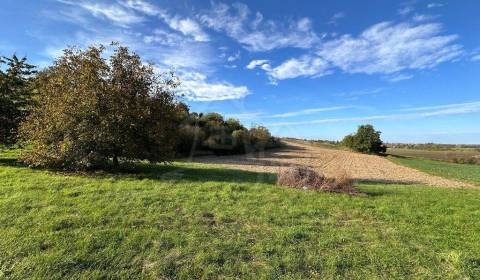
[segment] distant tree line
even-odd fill
[[[480,145],[468,144],[448,144],[426,143],[418,143],[414,144],[398,143],[388,143],[387,146],[388,148],[392,148],[415,149],[423,150],[438,151],[447,151],[459,149],[472,149],[478,151],[480,151]]]
[[[267,128],[260,126],[249,129],[245,128],[238,120],[232,118],[225,120],[222,115],[217,113],[199,114],[194,112],[190,113],[187,106],[183,106],[183,111],[181,115],[181,124],[179,130],[179,140],[177,146],[177,151],[183,155],[190,155],[199,150],[211,151],[216,154],[220,155],[229,154],[239,154],[257,151],[275,147],[279,145],[279,140],[271,136]]]
[[[113,52],[109,58],[105,58],[105,46],[93,46],[83,50],[75,48],[66,49],[63,55],[54,61],[53,65],[38,72],[23,58],[19,60],[16,56],[0,59],[0,145],[7,146],[18,143],[28,148],[22,157],[23,161],[31,166],[50,167],[75,170],[96,169],[111,165],[116,167],[123,161],[146,160],[153,162],[165,162],[177,156],[187,156],[200,150],[223,154],[243,153],[261,150],[277,146],[278,142],[265,127],[246,128],[236,119],[225,119],[218,113],[200,114],[190,111],[187,105],[179,100],[174,91],[181,83],[174,73],[156,74],[152,64],[144,63],[138,55],[115,43]]]

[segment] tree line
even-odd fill
[[[37,72],[34,66],[27,63],[26,59],[14,56],[0,59],[0,145],[7,146],[17,143],[27,148],[22,156],[21,160],[31,166],[48,167],[75,170],[95,169],[110,166],[118,167],[121,162],[144,160],[152,162],[166,162],[178,156],[186,156],[201,150],[211,151],[218,154],[246,153],[270,148],[280,144],[264,126],[247,129],[236,119],[225,119],[218,113],[201,114],[190,111],[189,107],[179,99],[176,90],[181,82],[173,72],[158,75],[154,70],[154,65],[143,61],[140,56],[125,47],[113,44],[113,53],[107,58],[105,46],[92,46],[86,49],[69,48],[47,68]]]

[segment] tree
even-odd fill
[[[348,135],[343,139],[342,144],[347,147],[353,150],[364,153],[373,153],[377,154],[386,152],[386,147],[383,143],[380,137],[381,133],[380,131],[376,131],[372,125],[361,125],[355,134]]]
[[[18,128],[27,115],[32,104],[31,99],[32,94],[31,81],[35,66],[28,64],[26,57],[19,59],[15,54],[10,58],[4,57],[0,57],[0,145],[9,145],[14,144],[17,140]],[[7,67],[4,73],[1,68],[2,64],[6,64]]]
[[[266,127],[260,126],[252,128],[249,131],[249,135],[250,145],[256,150],[262,150],[269,147],[272,137],[269,131]]]
[[[83,51],[73,48],[64,51],[64,55],[55,61],[53,66],[39,73],[35,82],[38,92],[36,99],[38,104],[22,126],[21,130],[23,139],[32,145],[32,150],[24,157],[24,161],[35,166],[50,166],[68,169],[85,169],[102,167],[111,160],[116,168],[119,164],[119,160],[148,160],[152,162],[166,161],[172,156],[176,140],[176,131],[178,127],[178,116],[175,110],[177,103],[172,89],[178,85],[178,81],[172,73],[165,76],[157,76],[152,65],[143,63],[138,55],[130,52],[128,48],[115,45],[113,54],[108,60],[103,58],[105,46],[91,47]]]

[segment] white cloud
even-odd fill
[[[194,19],[186,17],[174,16],[171,15],[166,11],[148,2],[141,0],[128,0],[123,3],[125,6],[150,16],[156,16],[163,20],[170,28],[183,34],[183,35],[192,37],[196,41],[201,42],[205,42],[210,41],[208,34],[206,34],[198,23]]]
[[[404,7],[398,10],[398,14],[402,16],[405,16],[413,12],[415,10],[411,7],[407,6],[405,7]]]
[[[237,52],[237,53],[228,57],[227,60],[228,62],[232,62],[237,60],[240,59],[240,52]]]
[[[337,69],[347,73],[382,74],[390,76],[390,81],[398,81],[412,78],[411,74],[401,73],[402,71],[431,69],[439,64],[459,57],[463,52],[462,46],[454,43],[458,36],[454,35],[441,35],[442,27],[439,23],[427,23],[421,24],[381,22],[370,27],[357,36],[347,35],[327,41],[320,45],[314,55],[305,55],[299,58],[291,58],[267,72],[270,77],[279,80],[303,76],[316,77],[328,74]]]
[[[228,113],[222,114],[226,117],[224,118],[232,118],[242,120],[249,120],[256,119],[264,115],[264,113],[260,112],[247,112],[243,113]]]
[[[166,14],[162,15],[162,16],[166,23],[174,30],[178,31],[187,36],[191,36],[196,41],[202,42],[206,42],[210,40],[209,36],[205,33],[197,22],[189,18],[171,17]]]
[[[400,73],[401,74],[394,75],[387,78],[390,82],[397,82],[412,79],[413,77],[413,75]]]
[[[224,81],[218,82],[208,82],[206,76],[202,74],[198,73],[191,73],[186,76],[182,77],[182,81],[180,89],[180,93],[184,95],[187,100],[194,101],[214,101],[225,100],[238,99],[242,98],[246,96],[250,93],[249,89],[245,86],[235,86],[229,83]]]
[[[155,29],[152,34],[144,36],[144,42],[148,44],[156,43],[159,44],[172,47],[177,46],[185,42],[185,38],[178,34],[170,32],[168,32],[162,29]]]
[[[451,60],[459,56],[462,51],[462,47],[452,43],[457,39],[457,35],[438,35],[441,31],[441,25],[434,23],[422,24],[414,25],[406,23],[393,24],[389,22],[384,22],[374,25],[363,32],[357,37],[346,35],[338,39],[325,43],[317,53],[337,67],[346,72],[353,73],[365,73],[369,74],[378,73],[384,73],[388,74],[409,69],[425,69],[432,68],[445,61]]]
[[[328,62],[321,58],[307,55],[298,58],[300,59],[294,58],[290,59],[284,62],[280,65],[266,72],[272,79],[277,80],[289,79],[304,76],[310,76],[317,77],[329,74],[328,68],[329,68]]]
[[[329,22],[327,23],[331,24],[336,25],[340,19],[344,18],[345,17],[345,13],[343,12],[340,12],[336,13],[331,17]]]
[[[340,118],[320,119],[304,121],[288,122],[280,122],[268,124],[268,126],[282,126],[322,124],[327,123],[350,122],[364,122],[378,120],[396,120],[415,119],[422,118],[439,116],[458,115],[474,113],[480,112],[480,102],[473,102],[469,103],[452,104],[437,106],[410,108],[408,110],[414,113],[391,114],[382,115],[364,116]]]
[[[141,0],[127,0],[120,3],[127,7],[141,12],[147,15],[153,16],[157,16],[164,11],[162,10],[156,6],[148,2]]]
[[[337,96],[344,97],[353,98],[361,96],[375,95],[380,93],[384,91],[384,88],[376,88],[372,89],[359,90],[348,92],[343,92],[336,95]]]
[[[430,3],[426,6],[429,8],[437,8],[442,7],[445,5],[442,3]]]
[[[82,8],[92,14],[93,16],[104,19],[107,19],[118,25],[125,26],[143,21],[144,18],[129,10],[120,5],[112,4],[110,5],[101,3],[85,1],[76,1],[76,2],[64,0],[59,0],[57,1],[65,4],[77,6]]]
[[[474,55],[471,59],[471,60],[476,61],[480,61],[480,54],[478,54]]]
[[[418,22],[422,22],[431,21],[436,19],[440,16],[436,15],[431,15],[419,14],[415,14],[412,19],[413,21]]]
[[[252,70],[259,66],[266,65],[268,65],[269,61],[270,60],[253,60],[245,67],[248,69]]]
[[[335,111],[350,108],[350,106],[335,106],[331,107],[315,108],[310,109],[306,109],[298,111],[276,114],[269,117],[273,118],[285,118],[298,116],[307,115],[313,114],[321,112]]]
[[[290,20],[284,23],[277,22],[270,20],[266,21],[261,13],[257,12],[254,19],[250,19],[250,11],[247,5],[239,3],[229,5],[222,3],[212,3],[212,10],[198,16],[201,22],[205,25],[219,32],[223,32],[228,36],[237,41],[247,49],[251,51],[268,51],[273,49],[290,47],[301,48],[309,48],[319,41],[318,37],[312,29],[311,19],[303,18],[296,21]]]
[[[458,103],[453,104],[441,105],[433,106],[419,107],[405,108],[400,111],[425,111],[441,109],[459,109],[459,108],[464,110],[473,108],[477,108],[480,107],[480,101],[476,102]]]

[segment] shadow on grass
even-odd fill
[[[197,182],[206,182],[210,181],[236,183],[258,183],[275,184],[276,180],[276,174],[272,173],[244,171],[240,170],[214,167],[205,167],[185,166],[173,164],[134,163],[124,164],[118,169],[107,169],[96,171],[73,172],[52,168],[31,168],[23,164],[16,159],[12,158],[0,158],[0,166],[19,167],[39,171],[47,171],[62,175],[73,176],[81,176],[93,178],[98,178],[120,180],[142,180],[146,179],[150,180],[169,181],[174,180]]]
[[[421,184],[421,183],[414,181],[404,181],[392,180],[372,179],[359,179],[355,181],[358,183],[368,185],[417,185]]]
[[[19,167],[24,167],[24,165],[16,160],[17,159],[11,158],[0,158],[0,166],[4,166]]]
[[[205,182],[209,181],[243,183],[258,183],[275,184],[276,180],[276,174],[272,173],[245,171],[241,170],[212,167],[189,167],[174,165],[148,164],[138,164],[134,173],[125,173],[120,176],[135,179],[166,180],[185,180],[195,182]]]

